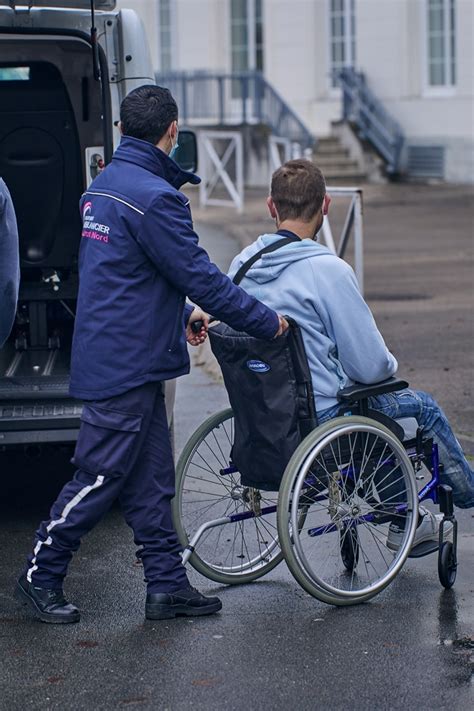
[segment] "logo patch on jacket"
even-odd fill
[[[82,237],[105,243],[109,242],[110,227],[96,221],[92,212],[92,203],[89,201],[84,204],[82,216],[83,216],[83,224]]]
[[[258,360],[248,360],[246,364],[248,369],[254,372],[263,373],[267,372],[271,369],[269,365],[262,361]]]

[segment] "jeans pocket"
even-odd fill
[[[137,451],[137,445],[142,422],[142,415],[122,412],[104,408],[94,405],[84,404],[81,420],[81,427],[72,463],[78,468],[97,475],[101,474],[112,477],[126,475],[130,472],[136,459]]]
[[[396,417],[398,414],[398,405],[397,396],[391,393],[387,393],[369,398],[369,406],[391,417]]]

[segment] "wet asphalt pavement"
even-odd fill
[[[395,581],[370,603],[349,608],[332,608],[312,598],[299,587],[283,563],[262,580],[246,586],[221,587],[190,571],[191,581],[206,593],[219,594],[223,602],[223,612],[211,617],[158,622],[144,621],[144,588],[141,568],[134,563],[134,547],[130,531],[115,508],[84,541],[70,568],[65,591],[82,610],[82,621],[77,625],[51,626],[33,620],[10,596],[36,526],[68,474],[67,451],[46,451],[41,460],[28,462],[3,457],[0,461],[3,488],[0,512],[0,709],[7,711],[26,708],[89,709],[141,708],[174,711],[228,709],[467,709],[473,706],[474,522],[472,511],[459,512],[459,574],[453,590],[444,592],[438,581],[435,556],[408,562]],[[194,368],[192,374],[179,382],[176,409],[176,447],[179,452],[190,433],[208,416],[226,405],[225,391],[202,368]],[[229,239],[217,241],[215,232],[208,230],[208,248],[220,248],[215,257],[223,265],[237,248]]]
[[[283,563],[261,581],[246,586],[220,587],[191,572],[191,579],[203,592],[221,595],[223,612],[209,618],[154,622],[143,620],[144,589],[141,569],[134,564],[134,548],[131,535],[116,509],[86,538],[72,564],[66,587],[69,597],[83,610],[81,623],[68,626],[51,626],[35,621],[10,598],[14,580],[30,544],[32,532],[55,492],[52,484],[39,495],[34,490],[52,474],[44,466],[30,489],[29,478],[18,477],[13,506],[2,508],[0,606],[0,708],[7,710],[30,708],[93,709],[138,708],[176,711],[191,709],[370,709],[468,709],[472,702],[472,636],[474,573],[472,563],[473,520],[471,512],[460,512],[459,569],[455,588],[444,592],[437,579],[435,556],[409,562],[388,589],[366,605],[337,609],[314,600],[297,585]],[[178,391],[177,425],[183,435],[210,412],[225,406],[223,390],[200,371],[183,380]]]

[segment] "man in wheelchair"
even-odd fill
[[[263,254],[248,270],[240,283],[243,289],[275,310],[294,319],[300,327],[311,375],[319,424],[338,416],[341,411],[340,392],[351,386],[354,391],[362,392],[360,384],[370,386],[393,376],[397,370],[397,362],[386,346],[369,308],[361,294],[352,268],[316,240],[330,203],[322,173],[313,163],[305,160],[291,160],[272,175],[271,193],[267,200],[268,209],[276,224],[275,232],[263,235],[233,259],[228,275],[233,278],[242,266],[262,249],[287,237],[288,242],[274,251]],[[404,418],[415,418],[426,439],[432,439],[438,445],[441,468],[440,482],[452,488],[454,504],[461,508],[474,507],[474,475],[442,410],[430,394],[406,388],[395,392],[384,392],[368,398],[368,404],[371,409],[396,420]],[[438,539],[441,517],[420,506],[420,515],[413,546]],[[403,536],[403,529],[391,523],[386,546],[396,551]],[[444,539],[452,536],[452,525],[448,521],[444,529]]]

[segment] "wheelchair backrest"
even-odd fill
[[[311,376],[299,327],[292,319],[288,319],[290,327],[283,335],[270,341],[254,338],[245,333],[238,332],[221,323],[210,328],[209,335],[212,350],[220,365],[235,419],[234,443],[232,450],[232,462],[239,470],[242,484],[266,490],[277,490],[288,461],[303,437],[317,425]]]

